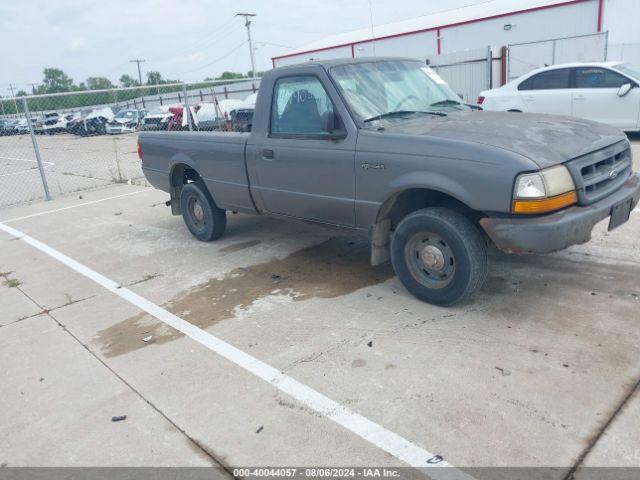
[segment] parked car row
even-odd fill
[[[231,99],[224,99],[214,103],[201,103],[190,107],[191,122],[193,130],[206,131],[220,130],[225,131],[250,131],[251,122],[255,103],[256,94],[251,94],[245,100]],[[141,126],[141,130],[148,131],[176,131],[189,129],[189,119],[186,113],[186,106],[181,104],[159,106],[153,109],[144,117]]]
[[[640,66],[619,62],[598,62],[596,63],[577,63],[549,66],[532,71],[496,89],[481,92],[477,102],[485,110],[555,114],[578,117],[611,125],[627,132],[640,131]]]
[[[32,117],[31,121],[34,133],[40,135],[51,135],[64,132],[82,136],[129,133],[140,130],[151,131],[173,131],[189,129],[189,117],[184,104],[161,105],[150,110],[126,109],[114,111],[113,107],[89,108],[70,113],[47,112],[41,115]],[[191,125],[194,130],[205,131],[217,130],[246,132],[250,130],[257,93],[248,96],[245,100],[233,99],[222,99],[215,103],[205,102],[190,106]],[[0,119],[0,135],[29,134],[29,127],[26,118],[21,119]]]

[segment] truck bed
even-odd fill
[[[171,173],[176,165],[185,165],[199,172],[218,206],[222,209],[255,212],[255,207],[250,195],[245,160],[245,148],[249,134],[230,132],[142,132],[139,136],[139,141],[143,154],[142,168],[146,177],[153,186],[164,191],[170,192]]]

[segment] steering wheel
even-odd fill
[[[418,100],[419,102],[419,98],[412,94],[405,96],[403,99],[398,102],[394,109],[395,110],[400,110],[400,106],[409,100]]]

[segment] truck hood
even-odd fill
[[[416,116],[409,119],[396,119],[380,122],[385,132],[415,136],[429,136],[476,143],[495,147],[514,152],[535,162],[541,169],[559,164],[626,139],[624,132],[607,125],[578,118],[551,115],[508,112],[471,111],[469,112],[453,112],[445,116]]]

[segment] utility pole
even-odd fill
[[[137,67],[139,76],[139,81],[141,87],[142,85],[142,80],[140,64],[146,61],[145,59],[134,59],[129,61],[132,63],[137,63]]]
[[[255,69],[254,52],[253,48],[250,28],[251,22],[250,18],[256,16],[256,14],[248,13],[237,13],[236,16],[240,16],[245,18],[245,26],[247,29],[248,41],[250,53],[251,67],[251,77],[254,77],[256,72]]]

